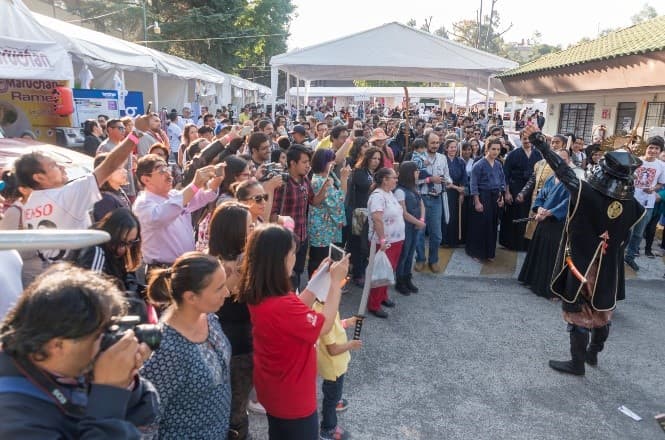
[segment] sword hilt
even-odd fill
[[[363,323],[364,317],[364,315],[356,315],[357,320],[356,320],[353,337],[353,340],[359,340]]]

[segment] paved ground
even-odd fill
[[[350,402],[350,409],[340,417],[340,424],[350,430],[354,439],[410,439],[427,440],[450,439],[587,439],[648,440],[665,438],[665,434],[655,422],[654,415],[665,411],[665,387],[663,337],[665,333],[665,283],[662,279],[663,266],[659,259],[652,260],[654,277],[650,280],[628,280],[627,298],[618,308],[606,350],[601,354],[599,368],[588,368],[585,378],[572,377],[551,371],[547,366],[548,359],[568,359],[568,336],[560,316],[559,305],[537,297],[511,278],[520,257],[515,254],[512,272],[509,263],[498,259],[496,267],[472,266],[458,249],[452,253],[444,275],[420,274],[415,279],[422,292],[408,297],[392,295],[398,304],[387,321],[369,317],[363,329],[364,348],[353,355],[345,386],[345,396]],[[360,299],[360,289],[356,289],[343,297],[342,316],[354,314]],[[267,439],[266,416],[251,415],[251,427],[256,439]],[[625,405],[644,418],[637,423],[616,410],[621,405]]]

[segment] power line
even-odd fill
[[[274,34],[269,34],[249,35],[241,36],[219,37],[196,38],[188,39],[182,39],[160,40],[134,41],[136,43],[160,43],[183,42],[204,41],[223,40],[241,39],[248,38],[270,37],[273,36],[281,36],[288,35],[285,33],[278,33]]]
[[[126,10],[122,9],[120,10],[119,10],[108,13],[93,17],[89,17],[67,21],[67,23],[74,23],[88,21],[96,20],[102,18],[103,18],[120,13],[125,11]]]

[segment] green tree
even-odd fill
[[[630,17],[633,24],[637,24],[654,18],[658,16],[658,14],[655,8],[647,3],[645,3],[640,11],[636,14]]]
[[[129,41],[142,42],[144,38],[143,6],[145,1],[147,23],[159,22],[161,33],[157,35],[148,31],[148,46],[196,62],[205,63],[225,72],[239,75],[264,84],[270,84],[269,58],[286,51],[290,24],[295,8],[290,0],[129,0],[121,2],[109,2],[105,0],[66,0],[67,9],[79,15],[97,30],[108,33],[122,33],[122,37]]]

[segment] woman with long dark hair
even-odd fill
[[[183,129],[181,140],[181,145],[179,146],[177,164],[183,169],[187,161],[185,155],[186,150],[195,140],[199,138],[198,129],[196,125],[192,123],[185,125]]]
[[[490,137],[486,140],[485,147],[486,156],[474,164],[471,176],[470,187],[473,200],[473,208],[470,212],[469,224],[467,232],[466,253],[476,260],[482,261],[486,260],[493,261],[495,257],[499,214],[499,210],[503,205],[503,194],[506,184],[502,166],[498,158],[501,147],[500,139],[496,137]]]
[[[419,176],[419,169],[414,161],[404,161],[400,166],[397,187],[394,194],[396,199],[402,207],[405,226],[405,236],[403,246],[396,269],[396,290],[405,296],[419,291],[412,281],[412,269],[418,235],[424,233],[425,223],[425,206],[416,184]]]
[[[101,143],[101,136],[104,134],[101,127],[96,119],[88,119],[84,121],[83,128],[84,139],[83,150],[86,154],[92,157],[96,156],[97,149]]]
[[[453,182],[452,185],[446,187],[449,218],[447,224],[445,221],[445,212],[442,221],[442,246],[453,248],[464,243],[463,226],[466,220],[466,207],[464,203],[465,189],[467,183],[466,162],[458,156],[458,147],[456,139],[449,139],[445,141],[445,152],[450,176]]]
[[[335,152],[331,149],[319,149],[314,152],[311,165],[312,178],[311,183],[314,193],[318,193],[329,178],[333,183],[327,187],[325,198],[319,206],[310,205],[309,210],[307,229],[307,234],[309,238],[309,247],[308,273],[311,278],[313,273],[327,255],[329,246],[332,243],[342,246],[342,229],[346,224],[346,219],[344,203],[344,195],[346,194],[348,178],[351,172],[351,168],[347,166],[342,168],[339,179],[334,172],[335,160]]]
[[[148,296],[154,303],[169,305],[161,319],[162,335],[160,347],[144,365],[140,374],[155,385],[160,397],[160,414],[158,420],[158,436],[163,439],[180,439],[189,438],[217,440],[227,438],[231,403],[230,364],[231,351],[229,342],[223,332],[215,313],[221,306],[228,295],[225,272],[217,258],[197,252],[187,252],[178,258],[170,268],[152,270],[149,277]]]
[[[375,172],[380,168],[384,160],[382,150],[376,147],[369,147],[359,160],[351,174],[347,192],[346,203],[347,222],[354,223],[353,217],[362,217],[360,210],[364,210],[366,214],[367,204]],[[369,249],[366,245],[367,239],[362,231],[352,231],[349,240],[349,250],[351,254],[352,273],[353,283],[361,288],[364,284],[364,276],[367,263],[368,253]],[[367,214],[365,216],[365,225],[367,221]]]
[[[348,270],[348,257],[332,264],[330,270],[331,282],[321,314],[311,310],[317,296],[306,288],[298,297],[292,290],[290,279],[296,259],[296,244],[294,234],[281,226],[272,224],[258,227],[250,236],[242,263],[239,290],[240,300],[248,304],[253,327],[254,371],[253,377],[259,400],[267,412],[270,439],[291,439],[314,440],[319,438],[316,393],[316,342],[320,336],[328,333],[333,326],[339,307],[341,285]]]
[[[227,201],[217,207],[210,220],[209,253],[220,260],[227,276],[226,285],[230,293],[217,313],[223,330],[231,345],[232,355],[230,363],[231,389],[232,393],[229,438],[243,440],[248,437],[249,421],[247,414],[249,394],[252,387],[253,359],[251,323],[248,307],[246,303],[238,301],[239,290],[240,266],[247,238],[254,226],[251,214],[247,206],[235,201]]]

